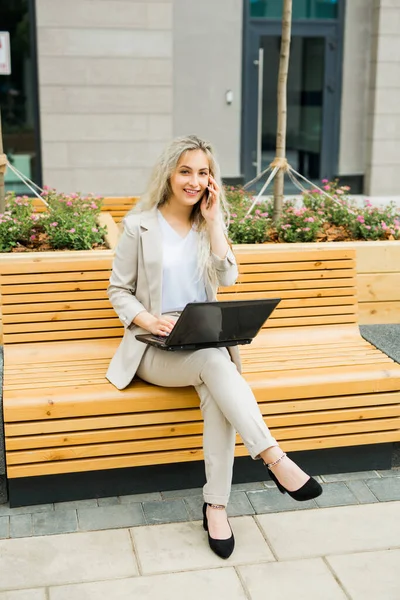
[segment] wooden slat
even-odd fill
[[[8,334],[4,333],[4,344],[17,343],[22,343],[42,341],[78,340],[83,339],[89,339],[113,337],[122,337],[124,330],[122,326],[118,327],[114,325],[112,328],[108,327],[105,327],[101,329],[90,329],[90,335],[87,330],[80,330],[62,331],[58,330],[51,332],[46,331],[38,333],[16,334]]]
[[[88,309],[99,309],[112,307],[108,298],[104,298],[96,300],[85,300],[53,302],[46,302],[45,297],[41,303],[36,303],[3,305],[2,310],[4,315],[10,315],[10,318],[15,315],[17,319],[19,314],[25,314],[42,313],[56,311],[64,311]]]
[[[346,314],[338,316],[328,316],[314,317],[314,316],[303,318],[304,317],[292,318],[283,318],[269,319],[264,326],[265,328],[286,327],[292,327],[314,325],[339,324],[356,322],[356,316],[353,314]]]
[[[400,323],[400,301],[396,302],[368,302],[360,303],[359,308],[360,319],[360,324],[385,324]]]
[[[34,319],[37,324],[44,322],[50,321],[54,322],[92,319],[112,317],[116,317],[114,309],[110,306],[111,308],[83,310],[73,310],[62,312],[53,312],[35,313]],[[19,313],[16,315],[3,315],[3,323],[6,325],[19,323],[20,324],[32,323],[32,314],[26,313]],[[6,331],[10,332],[9,327]]]
[[[261,277],[274,273],[293,272],[298,271],[302,273],[306,276],[309,272],[325,270],[329,271],[342,269],[346,269],[346,275],[353,276],[348,270],[354,271],[356,264],[354,260],[344,259],[346,260],[328,260],[308,261],[301,258],[297,261],[292,259],[293,262],[270,262],[265,259],[251,263],[242,261],[242,256],[238,256],[240,277],[250,277],[253,275]]]
[[[233,245],[234,254],[239,257],[240,264],[253,263],[274,263],[293,262],[293,248],[283,250],[273,245],[265,244],[261,249],[259,245],[252,246],[250,245]],[[300,260],[313,261],[342,260],[344,259],[355,260],[355,250],[350,248],[328,248],[321,245],[315,246],[303,249],[300,253],[296,247],[297,256]]]
[[[281,290],[294,290],[299,291],[313,289],[314,291],[316,287],[321,288],[333,288],[336,290],[339,288],[349,288],[355,291],[354,282],[351,278],[345,278],[343,279],[319,279],[317,283],[313,280],[289,281],[279,281],[279,285],[277,282],[266,282],[258,284],[236,284],[232,286],[221,288],[220,292],[237,292],[237,293],[253,291],[272,291],[277,292]]]
[[[20,295],[20,302],[26,302],[26,298],[22,296],[38,293],[63,292],[97,290],[101,290],[105,292],[109,282],[109,278],[104,276],[102,280],[86,281],[75,281],[72,277],[72,281],[62,282],[31,284],[9,285],[1,288],[5,299],[10,295]]]
[[[7,473],[10,478],[57,474],[98,470],[183,462],[204,460],[202,449],[194,448],[189,450],[181,450],[177,451],[145,453],[141,454],[72,460],[14,466],[9,467]],[[393,431],[389,430],[366,433],[327,437],[284,441],[281,446],[283,450],[288,452],[309,450],[325,448],[342,447],[378,443],[386,443],[400,440],[398,430]],[[249,453],[244,446],[240,445],[235,448],[235,456],[244,456]]]
[[[0,275],[9,275],[32,274],[36,273],[41,274],[45,273],[72,272],[107,270],[111,270],[113,258],[112,255],[108,256],[100,256],[89,251],[90,257],[82,257],[78,251],[75,258],[70,252],[66,258],[61,257],[54,252],[49,256],[44,257],[39,253],[37,259],[36,257],[30,261],[26,261],[23,256],[20,260],[15,260],[13,255],[12,260],[7,260],[7,257],[3,257],[0,266]]]
[[[70,282],[72,278],[73,282],[101,280],[104,281],[109,279],[110,273],[110,269],[99,270],[95,270],[82,271],[72,271],[45,273],[20,274],[8,275],[2,275],[0,280],[2,286],[3,294],[6,294],[9,290],[8,286],[13,285],[30,284],[28,283],[39,284],[43,283],[46,284],[56,282]]]

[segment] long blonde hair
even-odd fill
[[[157,161],[151,174],[147,190],[133,210],[135,212],[150,210],[167,203],[172,193],[170,178],[177,166],[182,155],[188,151],[201,150],[208,158],[210,173],[217,183],[220,189],[220,207],[223,226],[227,232],[229,221],[229,211],[221,179],[220,168],[211,144],[194,135],[175,138],[165,149]],[[211,245],[206,222],[200,211],[201,199],[192,209],[191,220],[199,234],[198,255],[198,264],[200,277],[206,274],[213,286],[217,287],[217,275],[211,257]]]

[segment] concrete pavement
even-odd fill
[[[378,600],[400,600],[400,501],[260,515],[232,517],[230,521],[236,538],[236,550],[226,562],[209,551],[206,535],[198,521],[27,538],[0,540],[0,600],[130,600],[134,598],[146,600],[176,600],[190,595],[191,600],[219,600],[223,599],[236,600]]]

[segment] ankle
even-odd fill
[[[273,446],[269,448],[268,448],[264,451],[260,453],[260,457],[261,457],[265,465],[267,465],[273,463],[278,460],[285,454],[282,449],[278,446]]]

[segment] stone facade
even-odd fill
[[[366,194],[382,196],[392,194],[399,194],[400,142],[400,0],[374,0],[373,11],[373,26],[370,87],[369,93],[366,168]]]
[[[131,195],[139,193],[144,189],[152,165],[164,144],[172,137],[172,49],[173,1],[101,0],[37,0],[37,26],[43,172],[43,182],[66,192],[78,191],[110,195]]]

